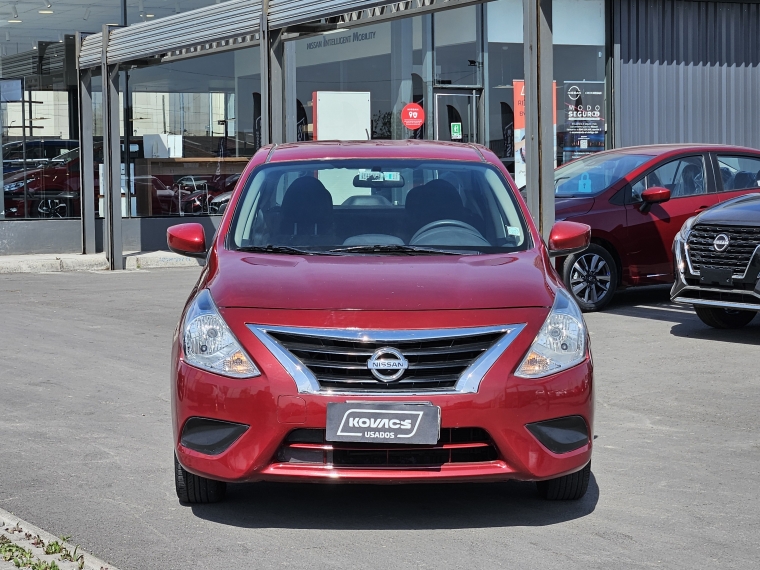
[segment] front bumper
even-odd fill
[[[188,471],[208,478],[233,482],[265,480],[294,481],[336,481],[386,483],[435,481],[471,481],[540,480],[553,478],[580,470],[591,460],[594,402],[591,356],[573,368],[540,380],[514,378],[513,372],[530,346],[544,318],[539,317],[521,320],[531,322],[485,376],[476,393],[426,394],[341,395],[299,393],[295,383],[283,367],[246,327],[233,327],[236,335],[247,348],[262,372],[261,376],[246,380],[229,379],[191,367],[182,360],[179,344],[175,338],[172,371],[173,410],[175,451],[180,462]],[[489,460],[446,462],[434,465],[342,466],[331,463],[327,449],[324,461],[302,463],[283,460],[283,449],[290,434],[297,430],[325,430],[327,403],[348,401],[385,402],[429,402],[441,408],[441,429],[478,428],[485,431],[495,452]],[[190,418],[208,418],[248,426],[226,450],[215,455],[198,452],[182,444],[183,427]],[[584,445],[564,453],[553,453],[525,426],[536,422],[580,415],[590,436]],[[420,451],[439,451],[442,446],[431,446]],[[536,309],[544,317],[547,311]]]
[[[711,307],[733,310],[741,310],[760,311],[760,256],[756,253],[750,260],[749,264],[743,274],[734,274],[729,285],[723,285],[715,283],[705,283],[702,279],[700,273],[693,269],[689,261],[686,245],[678,236],[673,242],[673,252],[675,279],[670,295],[673,302],[698,306]]]

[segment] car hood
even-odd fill
[[[737,198],[719,204],[703,212],[697,219],[697,223],[712,224],[743,225],[760,226],[760,193],[754,193],[741,196]]]
[[[557,219],[564,219],[584,214],[591,210],[594,203],[594,197],[583,197],[581,198],[555,198],[555,215]]]
[[[427,310],[513,308],[520,307],[552,307],[555,293],[546,276],[547,269],[536,249],[515,254],[419,257],[369,256],[300,256],[250,253],[225,251],[223,255],[213,255],[209,262],[212,276],[209,281],[209,288],[217,306],[229,308],[235,307],[283,309],[422,311]]]

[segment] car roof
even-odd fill
[[[604,153],[631,154],[658,156],[669,153],[686,151],[699,152],[732,152],[760,154],[760,150],[746,147],[730,145],[714,144],[658,144],[654,145],[643,145],[617,148],[604,151]]]
[[[299,161],[320,159],[385,158],[425,159],[436,159],[481,162],[485,161],[483,155],[476,145],[463,143],[417,140],[371,140],[367,141],[317,141],[272,145],[267,162]]]

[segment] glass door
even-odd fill
[[[478,130],[479,120],[479,104],[480,94],[478,90],[447,90],[435,92],[435,140],[468,143],[481,142]]]

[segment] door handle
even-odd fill
[[[697,214],[708,208],[710,206],[704,205],[702,205],[695,210],[694,213]]]

